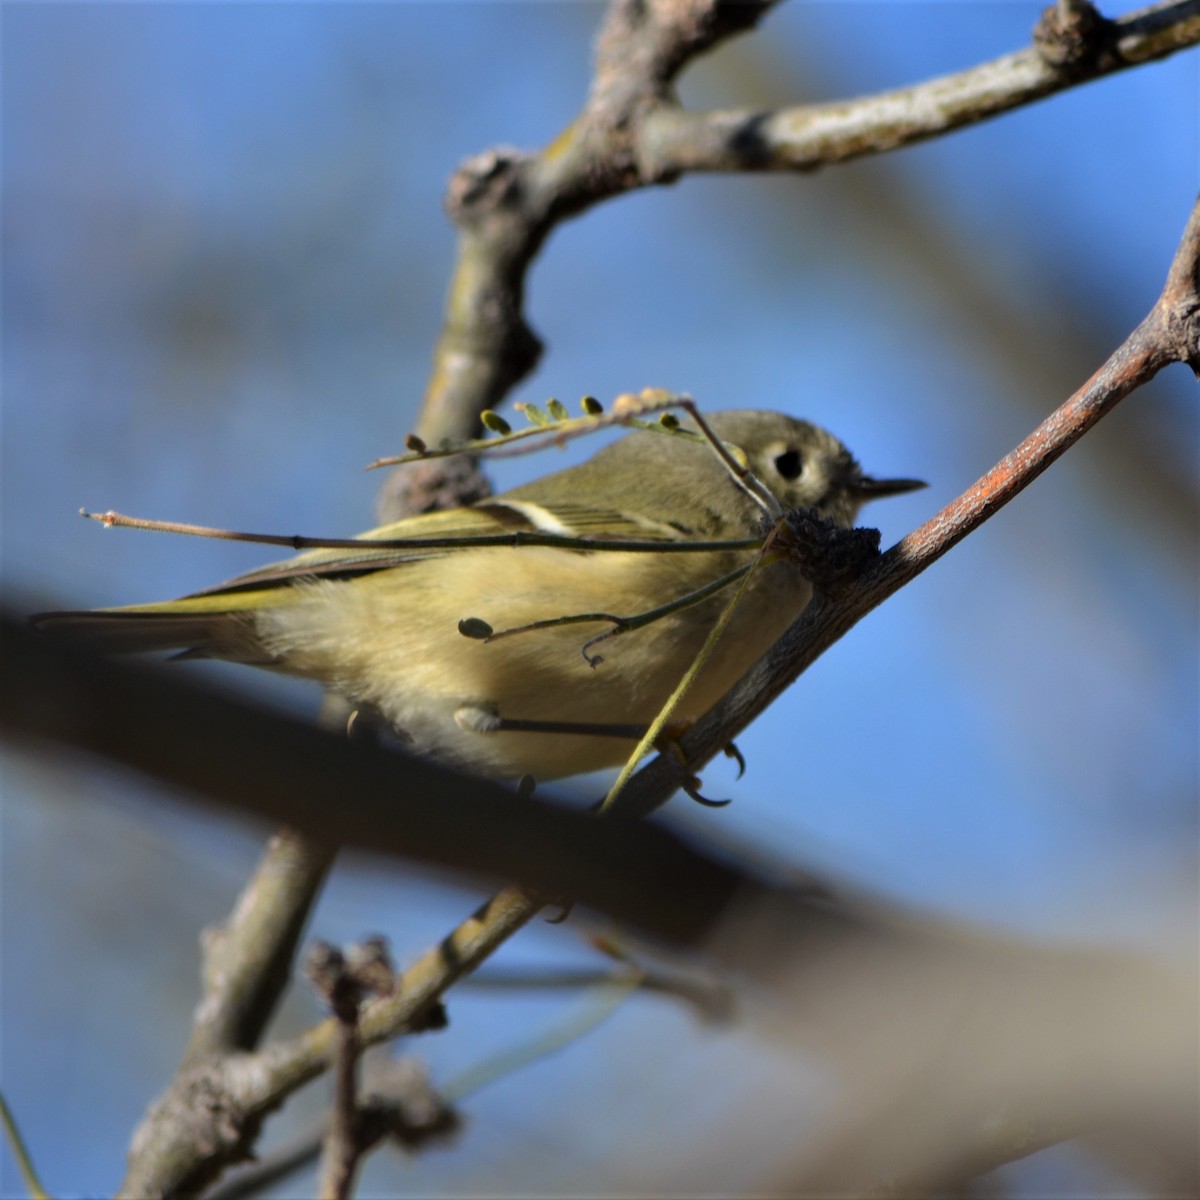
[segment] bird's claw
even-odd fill
[[[691,799],[705,807],[712,808],[722,808],[731,803],[730,799],[715,800],[704,797],[698,790],[701,784],[699,777],[692,776],[681,785],[682,789]]]
[[[734,742],[731,742],[725,746],[723,753],[726,757],[732,759],[736,762],[738,770],[736,778],[740,780],[744,774],[746,769],[746,761],[740,750]]]

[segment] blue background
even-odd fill
[[[361,465],[398,448],[419,407],[454,249],[439,197],[456,162],[493,144],[544,145],[572,116],[586,95],[596,4],[9,5],[3,13],[3,580],[10,603],[86,607],[182,594],[261,562],[254,548],[100,529],[75,515],[79,506],[240,528],[339,535],[370,526],[377,482]],[[704,406],[784,409],[832,428],[872,472],[928,478],[931,489],[868,510],[889,544],[961,492],[1086,378],[1154,302],[1197,189],[1197,59],[1194,52],[1081,88],[933,144],[803,177],[697,177],[611,202],[556,230],[531,273],[528,310],[548,352],[515,399],[603,397],[653,384],[693,393]],[[750,767],[741,783],[724,764],[705,772],[706,792],[736,799],[720,814],[672,801],[671,820],[914,905],[1042,937],[1133,947],[1171,957],[1196,942],[1197,772],[1196,385],[1177,367],[1131,398],[1014,504],[842,640],[740,742]],[[50,1189],[61,1196],[115,1188],[131,1129],[174,1070],[198,992],[196,931],[223,916],[260,850],[264,831],[209,818],[104,765],[10,755],[4,759],[2,1081]],[[372,1159],[363,1192],[514,1194],[731,1189],[820,1115],[821,1073],[779,1061],[743,1029],[709,1030],[668,1001],[644,996],[579,1044],[472,1096],[459,1146],[402,1163],[391,1151]],[[693,107],[778,104],[856,95],[962,68],[1025,45],[1038,5],[793,3],[687,72],[680,90]],[[339,864],[312,929],[335,942],[382,930],[404,961],[441,936],[479,900],[472,887],[355,858]],[[585,1005],[565,996],[505,997],[463,990],[451,997],[452,1029],[416,1045],[440,1082]],[[1017,1186],[1055,1195],[1125,1187],[1067,1147],[1005,1171]],[[525,931],[500,957],[503,963],[596,963],[579,936],[580,921]],[[236,668],[193,668],[310,713],[314,691]],[[566,462],[532,457],[495,470],[502,487]],[[299,1029],[318,1007],[296,994],[279,1029]],[[21,1190],[11,1159],[0,1151],[0,1191]],[[741,1123],[755,1104],[776,1116]]]

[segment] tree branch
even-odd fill
[[[691,114],[673,97],[672,82],[690,59],[759,21],[770,3],[734,3],[729,0],[615,0],[598,38],[594,81],[586,106],[555,140],[538,153],[499,146],[467,160],[458,168],[447,191],[446,208],[459,230],[458,256],[417,433],[429,444],[471,436],[484,408],[494,408],[536,364],[543,346],[523,315],[525,279],[531,262],[555,224],[606,199],[641,187],[671,182],[687,171],[804,170],[882,152],[968,126],[1073,86],[1200,44],[1200,0],[1168,2],[1113,20],[1042,21],[1034,46],[968,70],[874,97],[765,112],[753,109]],[[426,463],[419,477],[439,479],[442,468]],[[386,486],[403,490],[415,486],[400,476]]]
[[[1036,1144],[1113,1119],[1159,1123],[1166,1103],[1186,1125],[1195,1091],[1187,1064],[1195,1007],[1186,982],[1126,956],[1034,945],[849,898],[834,901],[821,888],[755,876],[720,854],[689,846],[654,824],[604,821],[466,779],[458,791],[435,786],[450,774],[415,762],[410,771],[426,790],[414,795],[397,787],[401,756],[214,696],[182,677],[92,661],[49,639],[18,628],[3,640],[4,661],[21,686],[4,691],[0,722],[8,734],[66,739],[259,813],[288,805],[307,833],[335,831],[353,844],[536,882],[548,891],[568,889],[636,927],[691,947],[773,991],[771,1037],[819,1053],[856,1085],[841,1103],[838,1138],[823,1140],[820,1158],[796,1163],[801,1179],[839,1185],[805,1187],[806,1194],[863,1193],[889,1170],[911,1179],[950,1178],[967,1162],[1005,1162]],[[123,1195],[191,1194],[248,1154],[264,1118],[295,1089],[328,1067],[339,1049],[339,1023],[331,1019],[256,1053],[215,1055],[182,1074],[147,1116],[134,1147]],[[540,902],[528,891],[509,887],[404,973],[394,991],[365,1008],[359,1028],[363,1046],[425,1027],[444,993],[527,921]],[[264,747],[260,786],[246,779],[238,752],[242,739]],[[340,779],[352,802],[331,813],[323,780]],[[147,736],[146,711],[167,713],[165,742]],[[216,757],[196,750],[233,731],[229,753]],[[1000,1117],[1025,1118],[1023,1141]],[[1072,1099],[1068,1120],[1055,1120],[1062,1095]]]
[[[727,696],[679,740],[682,758],[694,769],[714,756],[799,677],[804,670],[873,609],[912,580],[1022,491],[1116,404],[1170,363],[1187,363],[1195,371],[1200,362],[1200,201],[1194,206],[1162,292],[1149,314],[1084,385],[1017,447],[958,498],[886,552],[845,588],[817,593],[798,620]],[[621,811],[630,816],[643,816],[661,804],[688,775],[678,755],[661,754],[636,775],[622,794]]]
[[[1096,17],[1092,35],[1066,53],[1043,19],[1036,45],[972,68],[907,87],[847,101],[799,106],[771,111],[744,109],[697,113],[688,111],[670,100],[661,102],[645,115],[638,140],[639,176],[644,183],[672,179],[687,171],[806,171],[906,146],[973,125],[1056,93],[1200,43],[1200,1],[1179,0],[1108,22]]]
[[[255,1048],[290,978],[293,959],[310,910],[334,856],[329,847],[312,841],[285,825],[270,840],[259,863],[239,897],[231,916],[222,926],[206,930],[203,936],[204,966],[204,993],[182,1061],[184,1070],[193,1067],[212,1054]]]

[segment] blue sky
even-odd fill
[[[398,446],[417,413],[454,249],[440,194],[457,161],[494,143],[544,144],[565,124],[585,94],[597,5],[467,4],[8,5],[3,16],[3,578],[10,602],[86,606],[178,595],[256,564],[254,549],[99,529],[74,515],[80,505],[241,528],[342,535],[371,525],[375,480],[361,466]],[[528,310],[548,352],[514,399],[602,397],[652,384],[690,392],[705,406],[780,408],[832,428],[874,473],[923,476],[931,488],[868,511],[889,544],[961,492],[1086,377],[1152,303],[1197,190],[1197,59],[1195,53],[1099,82],[934,144],[807,177],[702,177],[621,199],[556,230],[531,274]],[[719,815],[673,801],[669,818],[913,904],[1038,935],[1161,949],[1194,917],[1197,777],[1196,386],[1180,367],[1128,401],[1012,506],[835,646],[744,738],[745,780],[714,764],[706,790],[736,799]],[[196,990],[195,930],[221,917],[256,854],[261,833],[198,817],[109,768],[8,759],[4,767],[3,1085],[56,1194],[114,1189],[131,1125],[173,1068]],[[498,1192],[572,1185],[619,1188],[604,1149],[669,1111],[663,1154],[702,1137],[745,1097],[781,1084],[778,1067],[736,1031],[714,1036],[657,1000],[637,1000],[587,1042],[478,1096],[460,1147],[413,1162],[404,1185],[420,1195],[470,1190],[483,1172]],[[1036,4],[795,4],[688,72],[680,90],[695,107],[852,96],[970,65],[1024,45]],[[478,893],[458,883],[347,862],[325,895],[313,933],[338,940],[381,929],[410,957],[472,908]],[[570,1008],[561,996],[513,1001],[462,996],[449,1034],[421,1043],[437,1075],[458,1070]],[[508,961],[591,961],[572,930],[533,928],[509,949]],[[203,668],[244,689],[311,712],[314,693],[238,669]],[[1089,1181],[1085,1166],[1065,1151],[1035,1178]],[[521,459],[495,471],[501,487],[563,463]],[[737,1068],[725,1108],[695,1083]],[[543,1137],[561,1153],[529,1177],[529,1146]],[[17,1190],[11,1162],[0,1152],[0,1191]],[[315,1011],[298,997],[292,1022]]]

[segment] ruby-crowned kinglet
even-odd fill
[[[682,598],[752,560],[752,548],[685,553],[610,551],[524,545],[514,547],[362,548],[312,551],[180,600],[91,612],[43,614],[39,625],[77,631],[107,650],[122,651],[176,648],[310,677],[385,720],[418,751],[490,776],[549,779],[621,764],[635,745],[634,727],[648,727],[693,661],[730,596],[732,587],[585,650],[588,640],[612,628],[611,621],[557,624],[486,641],[475,635],[583,614],[637,616]],[[364,539],[456,538],[523,530],[601,540],[710,541],[759,537],[765,528],[762,509],[731,477],[710,446],[699,440],[642,430],[630,433],[588,461],[466,508],[405,518],[362,535]],[[864,475],[847,449],[825,430],[779,413],[746,410],[710,414],[706,420],[721,440],[741,450],[750,469],[786,509],[809,508],[847,528],[864,501],[924,486],[913,479],[876,480]],[[758,568],[724,632],[672,719],[689,722],[710,708],[802,612],[813,591],[796,566],[780,556]]]

